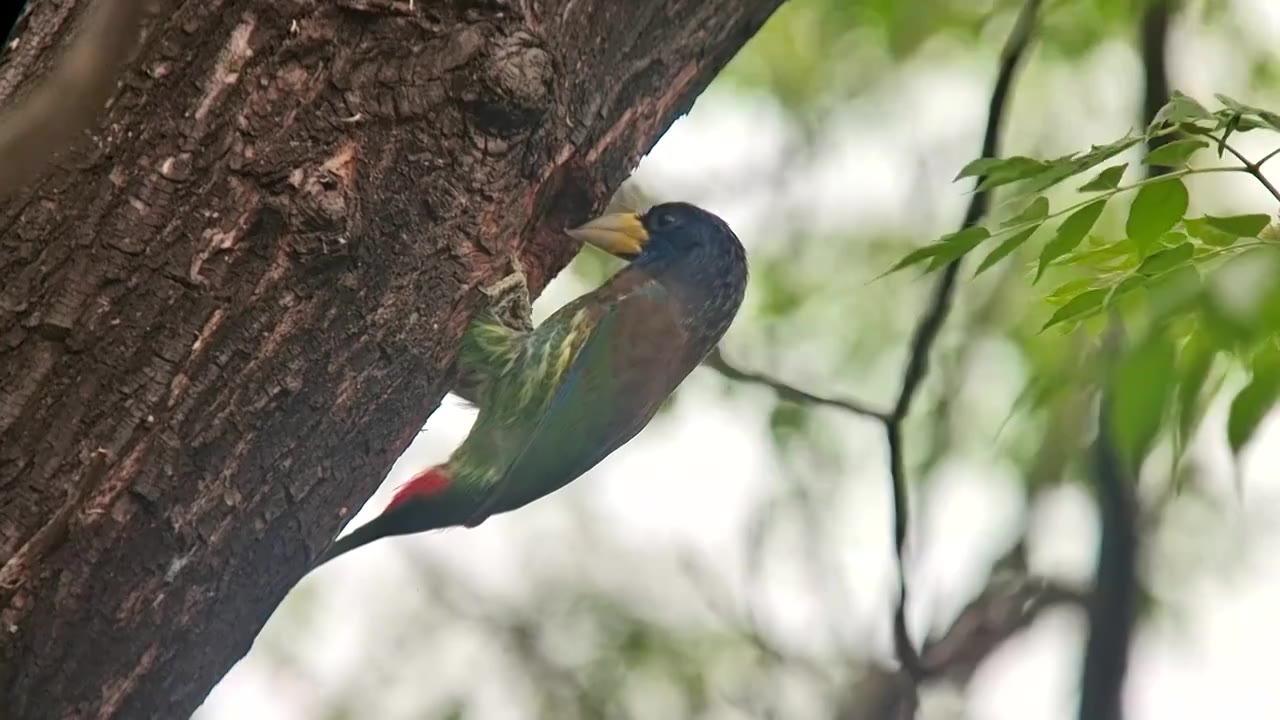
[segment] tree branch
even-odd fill
[[[1280,153],[1280,148],[1276,148],[1264,156],[1254,164],[1259,171],[1262,165],[1263,165]]]
[[[945,679],[964,686],[980,665],[1006,641],[1030,625],[1045,611],[1062,606],[1083,607],[1087,601],[1087,594],[1077,589],[1049,579],[1027,575],[1023,555],[1023,545],[1020,541],[995,565],[982,592],[967,604],[942,634],[927,642],[921,655],[926,680]],[[853,689],[847,702],[837,715],[842,720],[910,720],[918,703],[915,682],[905,669],[889,670],[876,667],[869,670]]]
[[[1238,159],[1244,166],[1243,170],[1247,172],[1262,184],[1276,199],[1280,202],[1280,190],[1262,173],[1261,168],[1262,163],[1267,161],[1279,151],[1273,151],[1258,162],[1251,161],[1238,150],[1225,142],[1225,138],[1219,141],[1225,149]]]
[[[905,613],[907,598],[904,563],[904,552],[910,519],[901,425],[909,413],[911,404],[928,371],[928,360],[933,345],[949,313],[961,262],[959,258],[947,265],[935,287],[931,302],[915,330],[901,390],[890,418],[886,423],[894,501],[895,551],[899,567],[899,598],[894,614],[894,631],[895,649],[899,660],[911,675],[918,679],[923,671],[907,631]],[[1015,71],[1030,42],[1041,0],[1027,0],[1020,12],[1002,53],[998,77],[991,96],[982,152],[982,157],[997,157],[1000,133]],[[978,223],[990,207],[990,193],[985,190],[974,193],[961,227],[966,228]]]
[[[1089,630],[1082,664],[1079,714],[1080,720],[1120,720],[1123,716],[1123,690],[1135,619],[1138,590],[1136,572],[1138,550],[1137,503],[1132,481],[1137,468],[1128,468],[1119,456],[1113,440],[1110,413],[1110,390],[1104,390],[1100,405],[1097,435],[1093,448],[1092,467],[1099,507],[1101,530],[1093,591],[1088,614]],[[1142,52],[1145,80],[1144,125],[1149,124],[1167,101],[1170,93],[1166,59],[1168,31],[1171,19],[1170,0],[1154,0],[1142,20]],[[1114,316],[1111,322],[1111,337],[1105,341],[1104,354],[1117,350],[1120,327]],[[1166,173],[1169,168],[1149,166],[1149,178]],[[1148,151],[1159,147],[1156,141],[1148,140]]]
[[[1170,8],[1167,0],[1153,0],[1148,6],[1141,23],[1141,54],[1143,62],[1145,81],[1144,85],[1143,116],[1146,122],[1142,127],[1147,127],[1169,100],[1171,93],[1167,70],[1167,40],[1170,17]],[[1147,144],[1148,153],[1173,140],[1174,135],[1157,135],[1148,137]],[[1170,172],[1171,168],[1164,166],[1148,165],[1148,176],[1152,177]]]
[[[1006,641],[1032,624],[1043,611],[1060,606],[1085,607],[1087,598],[1084,593],[1059,583],[1038,577],[1022,577],[1009,587],[985,592],[964,608],[947,632],[927,645],[921,657],[930,673],[946,677],[962,684],[966,683],[987,658]]]
[[[1119,720],[1123,717],[1122,696],[1135,617],[1138,591],[1136,573],[1138,538],[1136,524],[1137,506],[1130,469],[1122,461],[1113,442],[1108,392],[1103,399],[1099,412],[1099,428],[1094,447],[1093,468],[1101,518],[1101,540],[1099,545],[1095,584],[1089,609],[1089,631],[1083,661],[1079,720]]]
[[[720,347],[715,347],[704,361],[705,365],[731,380],[768,387],[774,390],[780,399],[799,404],[808,404],[840,408],[852,413],[886,422],[889,418],[889,414],[856,400],[849,400],[820,396],[804,391],[762,374],[743,370],[729,363],[724,357]]]
[[[926,673],[906,628],[907,591],[903,556],[910,521],[901,424],[909,414],[912,401],[927,375],[931,349],[949,313],[960,266],[958,259],[947,265],[934,289],[931,300],[914,331],[900,391],[892,411],[887,414],[870,408],[867,404],[819,397],[763,375],[739,369],[729,364],[718,349],[709,356],[706,364],[730,378],[772,387],[783,399],[841,407],[861,415],[877,418],[885,425],[893,492],[895,553],[898,566],[899,597],[894,610],[893,629],[895,652],[902,667],[912,679],[918,680]],[[1008,102],[1014,74],[1029,44],[1041,0],[1027,0],[1020,12],[1002,53],[998,75],[990,100],[982,152],[982,157],[996,157],[1003,118]],[[989,191],[975,192],[961,225],[964,229],[978,223],[989,209],[990,199]]]

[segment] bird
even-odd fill
[[[465,396],[479,408],[471,431],[445,462],[420,472],[398,488],[381,515],[330,544],[311,569],[378,539],[454,527],[475,527],[492,515],[513,511],[550,494],[584,474],[640,432],[674,390],[720,341],[742,305],[748,277],[746,254],[738,238],[721,218],[690,203],[668,202],[641,212],[612,212],[565,232],[571,237],[628,261],[626,265],[597,289],[571,301],[534,328],[530,319],[528,293],[520,268],[485,290],[492,303],[467,326],[455,361],[469,388]]]

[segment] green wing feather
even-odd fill
[[[633,437],[647,424],[663,401],[693,367],[684,348],[685,335],[677,302],[658,281],[648,280],[600,314],[563,377],[551,403],[479,511],[478,517],[513,510],[559,489],[587,471]]]

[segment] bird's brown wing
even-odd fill
[[[681,322],[682,307],[659,282],[650,279],[616,302],[597,318],[593,329],[571,364],[547,410],[477,516],[478,521],[490,514],[511,511],[557,490],[583,474],[637,434],[648,423],[661,404],[693,368],[685,347],[688,336]]]

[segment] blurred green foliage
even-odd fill
[[[794,112],[804,112],[850,96],[866,88],[891,67],[911,58],[931,43],[985,44],[998,48],[1022,4],[1021,0],[811,0],[786,3],[716,80],[723,87],[768,92]],[[1077,59],[1108,39],[1127,39],[1150,0],[1052,0],[1047,3],[1036,39],[1049,56],[1068,61]],[[1205,20],[1221,16],[1209,9],[1222,4],[1211,2],[1200,12]]]
[[[1068,278],[1045,296],[1051,312],[1043,327],[1088,325],[1095,334],[1101,326],[1087,322],[1111,310],[1145,337],[1117,366],[1114,426],[1121,446],[1139,466],[1163,426],[1184,435],[1197,425],[1203,406],[1197,401],[1216,352],[1248,368],[1253,378],[1233,401],[1228,428],[1229,443],[1239,452],[1280,395],[1280,379],[1273,359],[1280,345],[1280,279],[1257,288],[1243,301],[1248,307],[1228,321],[1216,291],[1219,269],[1234,262],[1274,266],[1280,245],[1280,232],[1269,213],[1189,217],[1190,195],[1183,177],[1231,172],[1247,174],[1268,190],[1280,208],[1280,193],[1263,173],[1260,166],[1280,152],[1280,137],[1275,150],[1250,160],[1231,145],[1236,134],[1254,131],[1280,133],[1280,114],[1219,95],[1215,111],[1177,91],[1140,136],[1128,135],[1108,144],[1049,160],[1020,157],[974,159],[961,170],[956,179],[979,178],[978,189],[1012,188],[1008,202],[1025,202],[1022,211],[990,230],[979,224],[908,253],[893,270],[924,263],[932,271],[971,252],[983,241],[1009,236],[980,266],[982,270],[1027,244],[1039,228],[1055,218],[1063,218],[1039,254],[1033,282],[1039,282],[1047,270]],[[1076,201],[1054,211],[1045,191],[1093,169],[1138,143],[1173,138],[1141,156],[1141,165],[1162,168],[1131,183],[1121,184],[1128,163],[1109,165],[1077,189]],[[1090,235],[1108,201],[1133,191],[1122,233]],[[1185,357],[1175,364],[1175,342],[1182,346]],[[1178,406],[1170,402],[1177,393],[1184,398]],[[1179,367],[1187,369],[1185,386]]]

